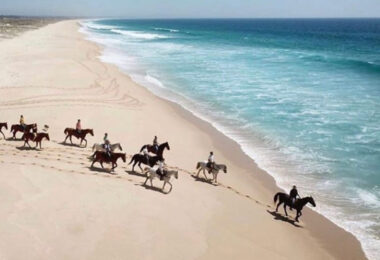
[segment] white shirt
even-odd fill
[[[164,162],[160,161],[158,161],[158,169],[162,171],[163,171],[164,166]]]
[[[212,154],[210,154],[209,158],[208,156],[208,161],[213,163],[214,161],[214,155]]]
[[[142,152],[143,152],[144,155],[147,155],[148,153],[148,149],[145,147]]]

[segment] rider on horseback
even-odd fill
[[[79,118],[76,125],[76,130],[78,134],[80,134],[82,129],[81,125],[81,121]]]
[[[150,165],[149,162],[149,152],[147,148],[148,147],[144,147],[143,151],[142,152],[146,159],[147,160],[147,164]]]
[[[209,157],[208,156],[208,161],[206,166],[208,167],[208,172],[211,173],[211,172],[214,168],[215,163],[214,159],[214,155],[212,151],[211,150]]]
[[[290,209],[291,211],[296,201],[296,198],[299,197],[300,197],[298,193],[297,189],[295,185],[293,185],[293,187],[290,192],[289,194],[291,201],[292,207],[291,205]]]
[[[111,160],[111,148],[110,143],[108,139],[106,139],[104,145],[105,153],[109,160],[110,158]]]
[[[153,145],[154,148],[156,152],[158,152],[159,144],[158,143],[157,136],[154,136]]]
[[[108,134],[109,133],[105,133],[103,138],[104,144],[105,145],[103,145],[106,150],[106,144],[108,140],[109,143]]]
[[[22,114],[20,117],[20,121],[19,119],[20,123],[21,127],[22,126],[24,132],[26,128],[25,119],[24,121],[24,117]]]
[[[165,160],[163,157],[161,161],[160,159],[157,163],[158,164],[158,168],[156,172],[160,177],[160,180],[164,180],[163,179],[165,175],[164,164],[165,166]]]

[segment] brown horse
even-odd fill
[[[94,135],[93,129],[84,129],[79,132],[76,129],[72,128],[66,128],[64,131],[65,135],[66,133],[66,139],[65,137],[64,143],[66,143],[66,141],[69,137],[70,139],[71,144],[73,144],[72,140],[72,136],[76,137],[77,139],[81,139],[79,147],[80,146],[81,146],[83,141],[85,141],[85,147],[87,146],[87,142],[86,137],[87,134],[91,134],[93,137]]]
[[[22,133],[26,132],[30,132],[32,129],[36,129],[37,128],[37,124],[35,123],[33,124],[28,124],[23,127],[23,126],[19,124],[15,124],[11,126],[11,134],[13,131],[13,139],[16,139],[16,133],[18,132],[22,132]]]
[[[2,129],[4,126],[7,131],[8,127],[8,126],[6,122],[4,123],[0,123],[0,132],[3,136],[4,139],[6,139],[6,138],[3,132],[2,133]]]
[[[24,144],[24,148],[26,144],[31,148],[29,141],[34,141],[36,144],[35,148],[38,148],[38,143],[41,150],[41,144],[43,139],[46,138],[49,142],[50,140],[49,135],[46,133],[37,133],[36,135],[33,133],[29,133],[25,132],[23,136]]]
[[[96,151],[95,154],[91,167],[92,168],[95,162],[99,162],[102,168],[104,168],[103,165],[103,163],[110,163],[112,164],[112,168],[111,171],[115,169],[117,166],[117,160],[120,158],[122,158],[123,162],[126,162],[126,154],[124,153],[111,153],[110,157],[108,156],[106,152]]]

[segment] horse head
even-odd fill
[[[174,176],[177,180],[178,178],[178,171],[175,171]]]
[[[314,197],[309,196],[311,197],[307,197],[307,203],[308,201],[311,205],[312,204],[313,207],[316,207],[316,204],[313,198]]]
[[[42,134],[44,135],[44,138],[45,136],[47,140],[50,141],[49,134],[47,133]]]
[[[123,151],[121,144],[119,142],[118,146],[121,152],[122,151]]]
[[[93,129],[89,129],[89,132],[93,137],[94,135]]]
[[[126,154],[124,152],[121,157],[124,163],[125,161],[126,163]]]
[[[164,144],[165,146],[163,147],[166,147],[169,151],[170,149],[170,147],[168,142],[165,142]]]

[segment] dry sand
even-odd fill
[[[277,190],[274,180],[241,151],[238,145],[218,132],[208,123],[200,120],[178,106],[157,97],[133,82],[114,66],[99,61],[100,47],[84,39],[77,21],[62,21],[24,34],[18,37],[0,42],[0,122],[17,123],[20,115],[24,115],[27,123],[48,124],[51,142],[44,141],[42,151],[19,149],[23,142],[0,140],[0,259],[233,259],[361,259],[366,258],[356,238],[309,209],[304,210],[300,225],[295,225],[291,217],[287,219],[273,213],[273,195]],[[131,167],[120,162],[115,174],[89,169],[92,143],[100,143],[105,132],[109,132],[110,142],[120,142],[128,156],[138,152],[142,145],[151,142],[154,135],[158,136],[160,142],[169,141],[171,150],[164,153],[169,168],[179,170],[179,179],[173,179],[173,191],[169,195],[143,186],[144,176],[130,173]],[[195,171],[196,162],[206,159],[210,150],[214,151],[217,161],[228,165],[228,173],[219,175],[219,186],[196,180],[190,175]],[[74,127],[77,119],[82,119],[82,128],[94,128],[95,136],[88,138],[88,148],[82,148],[60,144],[64,138],[64,127]],[[154,184],[161,188],[161,182],[155,179]]]

